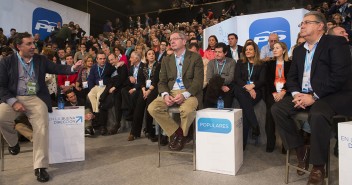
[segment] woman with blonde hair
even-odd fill
[[[282,42],[276,42],[273,47],[273,52],[274,58],[266,63],[266,75],[267,73],[266,80],[267,84],[266,88],[267,92],[266,101],[267,111],[265,129],[266,130],[267,142],[266,152],[273,152],[276,143],[275,128],[275,123],[272,117],[271,112],[271,108],[273,104],[280,101],[284,97],[289,95],[289,93],[286,93],[286,79],[291,63],[288,56],[288,50],[286,44]]]
[[[75,86],[76,97],[82,100],[82,102],[86,102],[86,98],[89,92],[88,83],[88,75],[89,77],[90,70],[94,63],[94,60],[92,56],[90,55],[89,55],[84,58],[84,67],[79,71],[77,80]]]

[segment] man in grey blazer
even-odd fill
[[[196,110],[199,104],[202,100],[202,91],[204,75],[202,59],[199,54],[191,52],[186,49],[186,35],[182,32],[173,32],[170,37],[170,44],[175,54],[164,57],[161,63],[161,68],[159,78],[158,88],[160,96],[157,98],[149,105],[148,110],[152,117],[156,120],[171,139],[169,146],[169,150],[179,151],[183,149],[185,143],[189,128],[196,116]],[[178,125],[169,115],[167,111],[170,106],[179,106],[180,111],[181,125]]]
[[[215,47],[215,59],[208,62],[206,76],[207,87],[207,91],[205,94],[206,99],[204,101],[204,107],[216,107],[216,104],[218,96],[221,96],[224,101],[224,107],[229,109],[232,105],[233,99],[233,95],[232,91],[233,89],[232,84],[234,77],[235,67],[236,63],[234,59],[226,57],[228,52],[226,44],[219,42]],[[209,84],[209,81],[216,75],[220,75],[224,80],[224,84]],[[221,88],[219,89],[215,89],[209,86],[216,86]],[[216,98],[212,96],[206,96],[210,94],[216,95]],[[216,79],[213,81],[217,83]],[[207,98],[211,97],[212,99]]]

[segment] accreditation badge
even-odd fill
[[[86,81],[81,83],[83,84],[82,85],[83,89],[89,88],[88,87],[88,82]]]
[[[104,85],[103,80],[99,80],[99,87],[104,87]]]
[[[65,81],[64,86],[67,86],[65,87],[70,86],[70,81]]]
[[[180,89],[181,90],[185,89],[185,86],[184,86],[182,78],[177,78],[176,81]]]
[[[37,88],[36,87],[36,83],[34,82],[30,82],[30,80],[27,84],[27,91],[28,95],[36,95]]]
[[[276,88],[276,90],[279,94],[281,92],[284,85],[285,84],[281,82],[277,82],[275,86]]]
[[[153,82],[149,79],[150,80],[146,80],[146,88],[149,88],[151,86],[151,82]]]

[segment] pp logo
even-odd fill
[[[261,19],[255,21],[250,25],[249,30],[249,37],[254,40],[254,42],[258,44],[259,49],[268,44],[268,41],[270,33],[277,33],[280,41],[285,43],[289,49],[290,47],[291,49],[291,43],[290,26],[289,22],[285,19],[281,17],[277,17],[273,18]]]
[[[33,36],[34,34],[39,33],[40,35],[40,39],[43,40],[48,36],[49,36],[52,31],[54,30],[57,25],[57,22],[62,22],[62,19],[60,15],[56,12],[43,8],[36,8],[33,12],[32,31]]]

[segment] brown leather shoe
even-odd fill
[[[128,137],[128,141],[132,141],[135,140],[135,136],[132,134],[131,133]]]
[[[309,176],[309,179],[307,185],[322,185],[324,184],[324,180],[325,172],[324,168],[317,168],[313,167]]]
[[[178,136],[176,133],[172,134],[170,137],[169,148],[173,147],[177,144],[176,143]]]
[[[307,145],[303,146],[303,148],[304,152],[300,153],[298,151],[297,155],[298,163],[298,167],[304,169],[304,170],[308,170],[309,168],[309,160],[310,150],[310,146],[308,145]],[[300,176],[304,175],[305,173],[305,172],[297,170],[297,174]]]
[[[177,136],[177,137],[174,141],[174,145],[169,145],[169,149],[172,151],[181,151],[183,149],[186,142],[187,138],[183,136]]]

